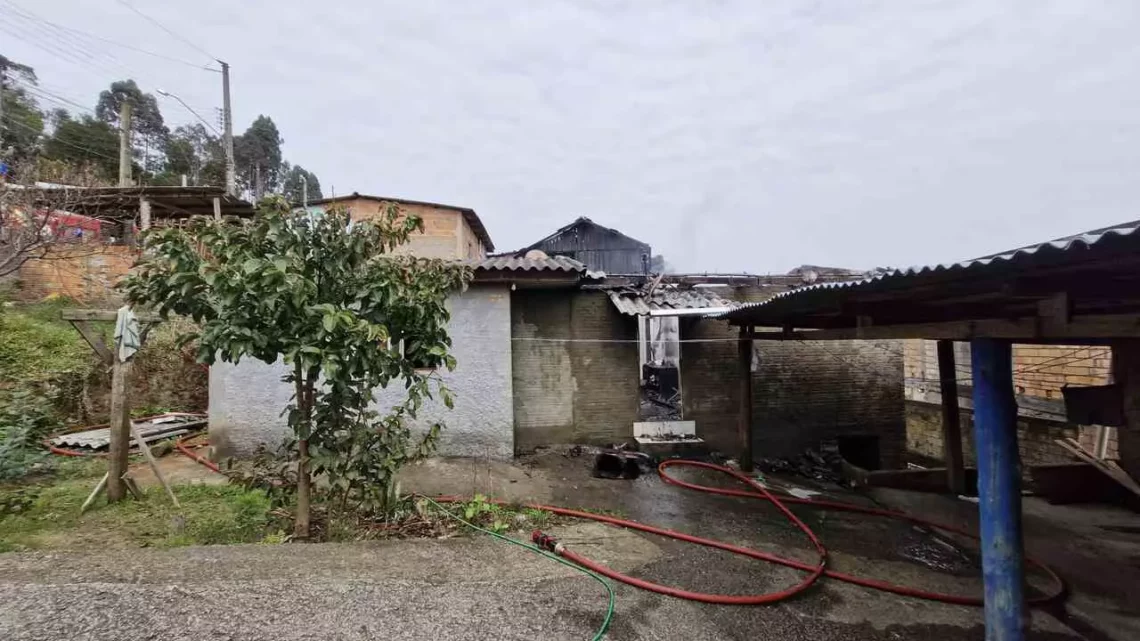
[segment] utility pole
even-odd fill
[[[127,187],[131,186],[131,139],[130,135],[131,121],[131,107],[129,102],[125,100],[121,103],[120,112],[120,138],[119,161],[119,187]]]
[[[4,132],[5,130],[3,104],[4,88],[4,72],[0,70],[0,156],[2,156],[4,148]]]
[[[308,200],[308,196],[307,179],[303,174],[300,178],[302,182],[302,200],[303,206],[307,211]]]
[[[230,91],[229,64],[218,59],[222,69],[223,89],[223,117],[224,131],[223,140],[226,159],[226,172],[225,177],[227,195],[236,196],[236,185],[232,119]]]

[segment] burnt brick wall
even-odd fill
[[[758,340],[754,342],[753,405],[754,457],[793,456],[825,440],[843,436],[878,436],[880,464],[884,468],[901,467],[906,445],[906,428],[903,403],[902,346],[898,341],[792,341]]]
[[[737,423],[740,405],[740,377],[737,359],[739,329],[728,325],[727,321],[704,319],[682,319],[680,332],[681,340],[699,339],[712,342],[682,343],[680,360],[683,419],[696,421],[697,436],[706,441],[712,449],[735,456],[740,449],[737,434]]]
[[[609,444],[629,439],[638,414],[639,383],[636,321],[631,317],[620,315],[602,291],[532,290],[521,289],[512,293],[511,330],[516,452],[527,452],[539,446],[563,443]],[[574,342],[585,339],[619,340],[631,342]]]

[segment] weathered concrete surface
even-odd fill
[[[1120,640],[1140,639],[1140,564],[1140,515],[1122,508],[1106,505],[1052,505],[1039,498],[1025,497],[1023,501],[1023,532],[1027,554],[1049,565],[1065,580],[1069,591],[1067,599],[1052,613],[1090,638]],[[977,529],[977,512],[975,504],[940,495],[882,488],[872,490],[873,498],[892,507],[971,530]]]
[[[510,291],[506,285],[478,285],[452,296],[448,302],[452,317],[449,327],[457,368],[452,372],[439,372],[455,396],[454,410],[448,410],[440,401],[425,402],[412,426],[422,429],[436,421],[443,421],[448,426],[441,434],[438,450],[440,455],[509,458],[514,451],[510,327]],[[283,441],[287,428],[282,412],[291,399],[292,388],[281,380],[287,370],[282,362],[270,365],[251,359],[236,365],[219,363],[210,368],[210,440],[221,456],[250,456],[260,444],[275,448]],[[402,381],[393,381],[387,388],[377,391],[375,409],[385,412],[405,398]]]
[[[7,639],[412,639],[589,639],[599,622],[606,602],[601,586],[561,565],[485,537],[338,545],[239,546],[115,552],[99,555],[0,554],[0,638]],[[609,638],[618,640],[725,639],[747,641],[815,639],[906,640],[984,638],[981,609],[915,600],[827,580],[800,597],[771,606],[745,607],[713,606],[677,600],[617,585],[617,614]],[[494,479],[495,495],[620,512],[633,519],[804,559],[813,558],[803,536],[764,502],[704,495],[665,485],[654,476],[632,481],[606,481],[589,477],[589,456],[572,458],[549,452],[512,467],[496,462],[439,459],[404,477],[404,490],[468,494],[474,478]],[[756,593],[790,586],[802,576],[798,572],[709,549],[593,524],[575,524],[551,528],[572,550],[640,577],[690,589],[728,594]],[[892,521],[866,519],[796,507],[832,551],[834,568],[926,588],[978,594],[981,585],[970,554],[953,552],[926,533]],[[1030,639],[1059,640],[1079,637],[1045,613],[1034,612]],[[702,483],[718,484],[716,477],[682,471],[677,474]],[[846,492],[843,500],[861,500]]]

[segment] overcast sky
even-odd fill
[[[239,134],[257,114],[270,114],[283,133],[285,157],[317,173],[326,191],[368,193],[470,206],[480,214],[499,251],[524,246],[582,215],[650,243],[680,271],[782,272],[803,263],[853,267],[904,266],[958,260],[1140,217],[1140,3],[1077,1],[816,2],[654,0],[474,1],[129,0],[133,6],[232,66],[235,128]],[[221,100],[219,75],[93,40],[80,53],[72,40],[51,37],[12,8],[101,37],[205,65],[211,60],[116,1],[0,0],[0,53],[35,67],[45,90],[90,107],[110,81],[131,74],[146,92],[160,87],[180,95],[209,119]],[[193,118],[175,103],[163,101],[164,116],[174,125]]]

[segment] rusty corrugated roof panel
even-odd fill
[[[625,286],[605,290],[619,312],[629,315],[646,315],[655,310],[680,309],[722,308],[737,305],[733,301],[722,298],[709,288],[681,288],[670,285],[660,285],[653,289],[652,293],[648,293],[649,285],[639,287]]]
[[[475,262],[474,266],[475,270],[495,271],[554,271],[572,273],[586,273],[586,266],[580,262],[564,256],[555,256],[536,258],[530,258],[502,255],[490,257]]]

